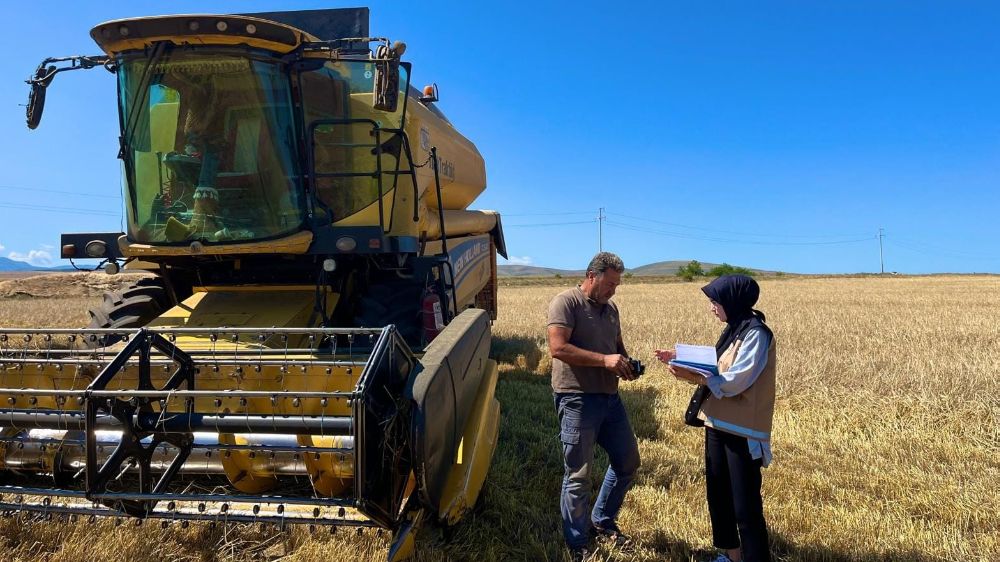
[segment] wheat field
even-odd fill
[[[916,561],[995,560],[1000,548],[1000,515],[997,508],[1000,478],[1000,323],[1000,278],[985,276],[763,279],[760,309],[765,311],[778,343],[778,394],[773,441],[774,461],[764,472],[764,503],[777,561]],[[465,560],[565,560],[558,514],[558,493],[562,470],[557,424],[548,381],[550,362],[544,340],[546,302],[565,287],[537,284],[501,288],[500,317],[495,324],[493,354],[501,363],[502,374],[497,393],[503,410],[498,447],[481,503],[456,528],[427,527],[418,538],[418,561]],[[622,527],[637,539],[638,549],[629,553],[599,550],[599,560],[702,560],[712,553],[704,486],[701,430],[684,426],[681,417],[692,387],[673,379],[652,358],[652,349],[680,342],[713,344],[722,326],[710,314],[698,282],[644,284],[630,278],[615,297],[621,309],[625,342],[632,355],[651,364],[644,378],[620,387],[640,444],[643,467],[619,517]],[[16,515],[0,519],[3,559],[61,561],[175,560],[180,561],[253,560],[380,560],[386,555],[387,533],[336,533],[199,524],[188,527],[102,523],[37,522]],[[34,293],[28,280],[0,281],[0,326],[78,326],[86,323],[86,308],[99,301],[95,291]],[[607,460],[600,454],[595,489]]]

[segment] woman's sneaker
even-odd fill
[[[590,560],[592,553],[587,547],[580,547],[576,548],[569,548],[570,560],[572,562],[586,562]]]

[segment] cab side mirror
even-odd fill
[[[26,111],[26,119],[28,128],[34,130],[39,125],[44,107],[46,89],[56,72],[56,66],[46,66],[44,63],[38,67],[34,76],[26,82],[31,86]]]
[[[393,112],[397,111],[398,106],[400,73],[399,68],[399,60],[406,48],[405,43],[398,41],[391,46],[381,44],[376,51],[373,97],[373,107],[378,110]]]

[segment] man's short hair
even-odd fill
[[[593,257],[588,266],[586,272],[588,273],[592,272],[596,275],[603,274],[608,268],[620,273],[624,272],[625,267],[621,258],[614,254],[609,252],[600,252]]]

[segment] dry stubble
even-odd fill
[[[995,354],[1000,350],[1000,280],[994,277],[930,277],[924,278],[763,280],[760,304],[778,338],[778,399],[774,433],[775,460],[764,476],[765,507],[778,560],[973,560],[1000,549],[996,485],[1000,478],[1000,407]],[[494,327],[494,355],[501,360],[503,373],[498,393],[504,412],[500,440],[482,504],[455,530],[428,529],[421,535],[417,560],[562,560],[557,502],[561,462],[548,378],[551,362],[544,344],[545,310],[548,300],[565,287],[543,286],[503,287],[500,318]],[[639,551],[631,555],[600,551],[603,559],[698,560],[711,548],[705,503],[701,431],[684,426],[680,417],[691,388],[670,378],[652,359],[652,349],[678,342],[713,343],[721,327],[710,315],[698,284],[625,284],[617,296],[629,351],[653,365],[644,378],[621,388],[639,439],[643,462],[642,475],[627,499],[620,521],[639,540]],[[130,560],[153,559],[196,561],[280,559],[284,560],[381,559],[387,546],[386,536],[264,531],[254,528],[193,525],[190,529],[59,523],[27,523],[13,518],[0,520],[7,560]],[[97,297],[31,298],[0,298],[0,324],[76,326],[86,322],[85,309],[98,301]]]

